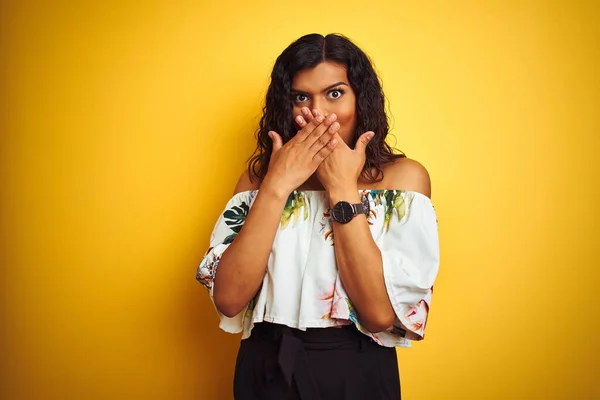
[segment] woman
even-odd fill
[[[423,165],[394,153],[385,141],[388,125],[381,86],[367,55],[344,36],[310,34],[291,44],[276,60],[258,133],[258,146],[214,230],[209,249],[198,267],[197,279],[208,288],[221,320],[220,327],[229,333],[243,332],[235,370],[234,391],[235,399],[400,399],[400,386],[395,347],[408,347],[410,340],[422,340],[434,281],[440,263],[436,216],[430,200],[430,179]]]

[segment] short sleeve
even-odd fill
[[[196,274],[196,278],[209,292],[210,297],[214,305],[213,290],[214,278],[222,255],[231,244],[241,229],[244,223],[256,194],[256,191],[238,193],[230,199],[217,221],[212,233],[209,246],[198,267]],[[227,317],[220,313],[217,308],[217,312],[221,320],[220,327],[224,330],[231,333],[239,333],[242,329],[243,318],[244,311],[237,315],[231,318]]]
[[[384,279],[389,298],[396,315],[396,319],[390,333],[396,334],[411,340],[419,340],[423,339],[433,291],[433,285],[438,272],[440,257],[437,216],[429,198],[419,193],[413,192],[401,192],[402,199],[396,205],[390,214],[387,228],[383,238],[383,244],[380,248],[382,254]]]

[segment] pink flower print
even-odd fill
[[[377,334],[372,333],[371,336],[375,342],[376,343],[381,346],[383,346],[383,344],[381,340],[378,336]]]
[[[406,327],[417,334],[423,337],[426,322],[428,314],[428,307],[427,303],[423,299],[416,304],[410,307],[406,312],[404,316],[405,320]]]
[[[323,216],[322,218],[326,221],[325,223],[321,223],[321,228],[320,233],[326,232],[323,235],[325,241],[328,241],[330,238],[331,244],[332,247],[334,244],[334,239],[333,228],[330,222],[331,216],[330,208],[328,208],[323,212]]]
[[[212,289],[215,273],[222,256],[218,255],[213,258],[199,267],[196,275],[196,279],[204,286],[208,289]]]
[[[369,216],[367,217],[367,221],[369,225],[373,225],[374,224],[373,220],[376,220],[377,216],[377,214],[376,210],[371,208],[369,211]]]
[[[327,319],[332,318],[332,315],[339,315],[343,309],[344,304],[344,299],[340,295],[339,291],[337,289],[334,284],[331,290],[326,293],[325,295],[320,298],[320,300],[327,302],[325,306],[327,308],[328,312],[321,317],[321,319]]]

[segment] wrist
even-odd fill
[[[351,203],[360,203],[361,201],[358,191],[357,185],[353,185],[351,186],[347,186],[342,188],[338,188],[327,190],[328,197],[330,206],[332,207],[340,201],[345,201]]]
[[[261,184],[259,188],[259,193],[262,193],[272,198],[277,201],[281,201],[285,202],[289,196],[291,192],[281,186],[271,182],[270,180],[265,179]]]

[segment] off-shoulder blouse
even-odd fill
[[[221,329],[231,333],[243,332],[243,340],[250,336],[254,324],[265,321],[300,329],[355,324],[360,331],[382,346],[410,347],[410,341],[423,339],[440,258],[436,212],[429,198],[419,192],[396,190],[360,190],[360,196],[367,196],[370,202],[370,213],[367,218],[372,236],[382,255],[384,281],[388,296],[396,316],[394,324],[382,332],[370,333],[362,325],[353,305],[340,280],[334,252],[335,241],[326,191],[295,191],[290,194],[283,211],[266,269],[261,289],[242,312],[230,319],[219,312]],[[221,256],[240,231],[259,191],[255,190],[237,193],[228,202],[215,225],[208,249],[198,267],[196,277],[208,290],[212,299],[214,278]]]

